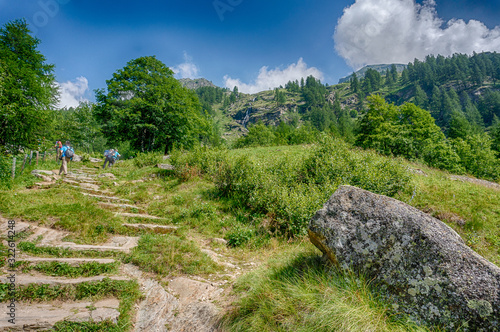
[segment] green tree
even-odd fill
[[[54,66],[45,63],[46,59],[37,49],[40,40],[31,36],[26,20],[15,20],[4,25],[0,32],[0,106],[2,110],[0,114],[0,153],[12,152],[22,148],[34,148],[47,132],[46,128],[50,127],[51,117],[51,109],[57,100],[57,90],[53,73]]]
[[[354,74],[353,72],[352,77],[350,80],[350,89],[351,89],[353,93],[358,93],[359,89],[359,81],[355,72]]]
[[[96,99],[97,99],[96,115],[103,125],[103,133],[113,141],[129,141],[134,149],[141,151],[155,151],[163,149],[166,153],[175,145],[189,147],[199,140],[200,135],[206,135],[210,130],[209,121],[205,118],[198,98],[194,92],[183,87],[173,76],[173,72],[160,61],[153,56],[147,56],[132,60],[123,68],[114,73],[112,79],[106,81],[108,90],[106,95],[103,90],[97,91]]]
[[[491,139],[487,133],[470,135],[465,138],[466,139],[458,138],[451,140],[452,144],[460,159],[461,165],[465,168],[467,172],[472,174],[477,177],[489,179],[497,181],[500,177],[500,162],[495,151],[491,150],[492,144]]]
[[[474,130],[478,132],[483,131],[484,126],[484,122],[481,115],[479,111],[472,101],[468,94],[463,90],[460,97],[465,116],[474,128]]]
[[[275,100],[277,106],[279,106],[283,105],[286,101],[286,97],[285,92],[277,88],[276,88],[274,92],[275,92],[274,96],[274,100]]]
[[[395,64],[392,64],[390,68],[390,72],[391,80],[393,83],[397,82],[398,78],[398,74],[397,69]]]
[[[354,121],[349,114],[347,109],[345,109],[340,111],[340,115],[338,119],[338,130],[339,134],[346,142],[350,143],[354,143],[355,141],[355,123]],[[355,113],[355,110],[351,110],[354,111]]]
[[[493,123],[490,129],[490,135],[492,139],[492,147],[495,151],[500,152],[500,120],[498,117],[494,116],[493,121]]]
[[[255,146],[270,146],[275,144],[276,137],[272,129],[264,124],[261,120],[259,122],[253,125],[248,125],[248,134],[238,139],[235,144],[236,148]]]
[[[415,104],[420,107],[425,108],[426,108],[428,103],[428,99],[427,95],[423,89],[422,89],[418,83],[416,83],[415,86]]]
[[[359,127],[359,135],[357,136],[356,143],[362,147],[367,148],[373,148],[382,153],[386,154],[390,154],[392,150],[393,135],[395,131],[394,124],[397,120],[398,112],[397,108],[393,104],[389,104],[381,97],[377,95],[368,96],[368,110],[361,120]]]
[[[465,116],[461,111],[452,111],[449,127],[447,132],[449,139],[460,138],[465,139],[469,135],[470,135],[472,130],[471,126],[469,122]]]
[[[381,96],[368,96],[369,107],[368,111],[362,119],[360,123],[360,133],[357,138],[358,145],[367,148],[373,148],[382,153],[387,154],[399,155],[410,159],[421,158],[422,152],[426,145],[434,144],[445,139],[440,129],[434,122],[434,120],[428,112],[411,103],[406,103],[401,106],[397,107],[393,104],[388,104]]]

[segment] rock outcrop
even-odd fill
[[[447,330],[482,331],[500,331],[500,268],[485,259],[469,248],[455,231],[440,221],[400,201],[350,186],[341,186],[315,215],[309,224],[309,235],[312,242],[335,264],[341,268],[363,274],[382,293],[387,295],[395,313],[404,312],[419,324],[435,324],[443,326]]]

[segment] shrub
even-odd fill
[[[477,135],[467,136],[465,140],[458,138],[452,140],[452,144],[460,158],[460,164],[470,173],[477,177],[493,180],[500,178],[500,162],[496,156],[496,152],[491,149],[491,138],[486,134],[475,134]]]
[[[238,247],[246,243],[253,237],[255,232],[253,229],[241,227],[236,227],[235,229],[229,232],[225,235],[225,239],[228,241],[227,245],[231,247]]]
[[[305,234],[309,220],[341,184],[354,185],[381,194],[392,196],[409,190],[410,175],[398,160],[380,156],[373,152],[354,151],[346,142],[325,137],[320,145],[316,146],[308,158],[304,159],[295,155],[285,155],[267,154],[263,160],[247,154],[234,158],[226,151],[205,149],[174,156],[175,164],[184,167],[197,167],[201,172],[210,176],[214,181],[217,195],[231,199],[255,212],[268,215],[271,220],[270,226],[272,230],[289,237],[299,236]],[[244,240],[240,235],[232,233],[228,235],[237,245]],[[182,172],[177,175],[182,177]]]
[[[153,152],[149,152],[147,153],[138,153],[136,157],[135,157],[133,161],[135,166],[139,168],[150,166],[154,166],[163,161],[162,155],[161,153]]]

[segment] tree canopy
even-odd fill
[[[357,139],[359,145],[366,148],[373,148],[385,154],[401,155],[411,159],[419,158],[424,147],[429,144],[444,140],[445,137],[428,112],[411,103],[406,103],[398,107],[393,104],[389,104],[381,97],[377,95],[368,96],[369,107],[367,112],[362,119],[360,123],[360,132]]]
[[[174,72],[153,56],[147,56],[132,60],[123,68],[114,73],[112,78],[106,81],[107,85],[107,94],[102,90],[96,92],[97,105],[95,111],[96,116],[102,123],[103,134],[111,141],[129,141],[136,150],[143,151],[152,151],[164,149],[165,153],[175,145],[187,147],[192,145],[204,134],[209,131],[209,124],[202,113],[202,107],[195,92],[183,87],[173,76]]]
[[[38,140],[43,138],[51,119],[50,110],[57,100],[57,90],[53,73],[53,65],[45,64],[46,58],[36,49],[40,41],[32,36],[25,20],[16,20],[6,24],[0,31],[0,106],[2,110],[0,114],[0,153],[13,152],[23,148],[34,148],[38,144]]]

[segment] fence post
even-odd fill
[[[12,169],[12,173],[11,175],[13,180],[15,178],[15,174],[16,162],[16,157],[13,157]]]
[[[39,156],[39,152],[37,149],[36,154],[36,164],[38,167]]]
[[[20,172],[20,174],[22,174],[25,167],[28,156],[29,155],[25,154],[24,159],[22,166],[22,168]]]
[[[29,164],[31,167],[31,163],[33,156],[33,152],[34,151],[30,150],[30,155]]]
[[[46,162],[45,161],[46,150],[45,152],[44,150],[42,157],[42,163]]]

